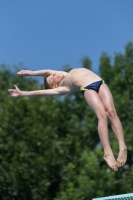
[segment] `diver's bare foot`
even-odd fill
[[[103,158],[104,158],[105,162],[106,161],[110,168],[111,168],[115,171],[118,171],[117,164],[117,163],[115,159],[113,154],[105,154]]]
[[[123,149],[124,150],[120,149],[119,154],[117,160],[117,167],[121,167],[126,163],[127,157],[127,148]]]

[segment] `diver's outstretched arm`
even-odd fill
[[[49,75],[56,73],[58,71],[47,69],[45,70],[39,70],[35,71],[27,70],[21,70],[17,72],[18,75],[27,76],[44,76],[48,74]]]
[[[53,89],[37,90],[33,91],[22,91],[15,85],[14,84],[15,89],[8,89],[8,91],[10,94],[10,95],[14,97],[27,96],[31,97],[32,96],[50,96],[59,95],[63,95],[71,93],[71,92],[69,88],[63,86],[62,88],[61,86]]]

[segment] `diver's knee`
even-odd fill
[[[106,111],[101,111],[100,113],[99,111],[98,118],[100,120],[102,120],[107,121],[108,117]]]
[[[107,111],[108,115],[109,118],[114,118],[116,116],[116,112],[114,108],[111,108]]]

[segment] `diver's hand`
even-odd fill
[[[33,74],[31,70],[21,70],[17,72],[18,75],[27,76],[31,76]]]
[[[21,90],[15,85],[14,84],[15,89],[8,89],[8,93],[9,92],[11,96],[16,97],[17,97],[21,96]]]

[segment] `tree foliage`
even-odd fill
[[[97,118],[86,104],[83,97],[80,92],[60,98],[58,97],[41,97],[31,98],[25,97],[17,98],[13,98],[8,94],[7,90],[17,83],[21,90],[27,90],[44,89],[36,79],[17,76],[15,72],[21,67],[19,66],[13,71],[3,64],[0,67],[0,89],[1,93],[0,98],[0,123],[1,121],[0,131],[0,200],[54,200],[90,200],[95,197],[99,197],[132,192],[133,180],[133,158],[132,133],[133,125],[132,121],[133,111],[133,43],[128,43],[123,54],[119,53],[115,53],[113,61],[106,53],[102,54],[100,61],[99,73],[102,78],[106,80],[113,94],[117,111],[123,125],[126,141],[128,148],[128,160],[126,165],[117,172],[111,171],[103,160],[103,150],[99,141],[97,130]],[[110,140],[115,154],[117,157],[118,147],[117,142],[110,127],[109,128]],[[91,60],[86,56],[82,61],[82,66],[91,69]],[[66,70],[71,68],[67,66]]]

